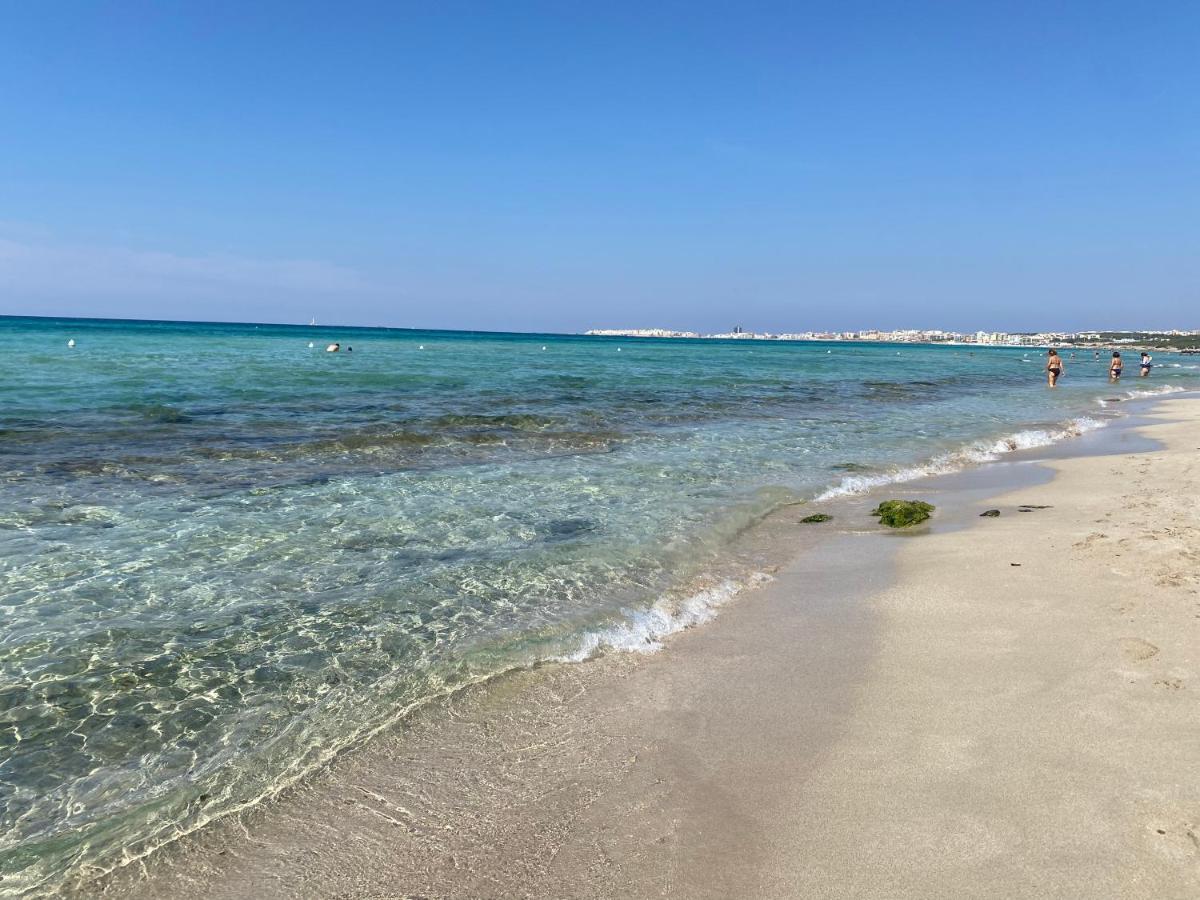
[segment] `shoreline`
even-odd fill
[[[769,549],[754,544],[796,505],[786,501],[772,511],[751,515],[735,534],[734,545],[749,535],[744,552],[723,554],[685,584],[681,582],[661,595],[651,609],[629,611],[628,617],[580,634],[580,646],[566,645],[562,652],[525,665],[541,666],[550,661],[567,660],[575,661],[612,650],[657,650],[663,640],[713,617],[725,603],[757,581],[760,574],[795,556],[808,541],[819,541],[827,530],[807,528]],[[204,797],[198,793],[182,828],[163,816],[160,833],[138,844],[126,844],[120,866],[140,865],[176,841],[204,833],[228,816],[237,816],[261,804],[267,807],[343,753],[362,747],[380,733],[397,726],[427,703],[440,710],[440,700],[468,685],[464,684],[441,694],[428,696],[344,740],[312,747],[320,764],[291,771],[286,780],[276,781],[265,794],[227,794],[238,799],[235,804],[203,808]],[[966,443],[923,461],[875,469],[872,483],[891,485],[900,490],[899,484],[935,472],[956,471],[996,460],[1013,462],[1021,457],[1021,447],[1041,447],[1069,436],[1078,437],[1081,431],[1099,424],[1079,410],[1069,419],[1032,423],[1022,430]],[[845,480],[825,493],[834,496],[806,501],[824,509],[843,503],[872,503],[855,489],[843,498]],[[107,877],[101,865],[82,864],[61,880],[69,886],[86,885]],[[511,668],[482,674],[469,684],[485,685],[495,679],[508,677],[515,669]],[[1095,415],[1117,426],[1123,420],[1103,403]],[[1127,410],[1129,401],[1141,405],[1140,391],[1124,391],[1119,399]],[[1150,396],[1181,388],[1164,385],[1153,389]],[[50,885],[33,887],[53,891]]]
[[[805,808],[799,787],[817,778],[855,727],[855,707],[873,682],[889,629],[877,601],[900,589],[910,554],[1010,523],[1029,531],[1031,516],[975,520],[977,506],[1020,476],[1021,490],[1054,491],[1037,472],[1099,457],[1063,457],[1042,447],[1038,465],[1025,465],[1029,451],[965,472],[890,487],[893,494],[943,492],[958,499],[940,506],[934,529],[922,536],[844,532],[826,536],[822,563],[811,549],[777,572],[773,582],[724,607],[717,622],[673,636],[666,652],[652,656],[607,655],[581,666],[551,664],[508,675],[429,708],[369,745],[347,753],[318,777],[234,821],[219,822],[144,861],[144,873],[121,869],[101,883],[106,896],[238,896],[250,890],[268,896],[408,893],[441,896],[660,896],[716,896],[735,889],[749,896],[788,896],[788,841],[778,847],[777,832],[797,838],[797,824],[782,829],[793,807]],[[1150,447],[1129,424],[1092,433],[1130,436],[1141,454]],[[794,522],[776,536],[785,541],[814,531]],[[754,720],[752,747],[745,748],[745,714]],[[889,555],[898,558],[896,578],[889,571]],[[788,716],[763,715],[761,703]],[[805,651],[799,660],[785,653],[791,646]],[[1195,405],[1193,400],[1158,400],[1164,404]],[[1055,446],[1066,455],[1071,441]],[[837,803],[824,813],[837,818]]]
[[[582,662],[612,651],[654,652],[678,633],[711,620],[730,601],[755,587],[771,571],[800,552],[795,545],[779,546],[767,552],[756,546],[726,553],[659,595],[651,606],[621,610],[624,617],[580,631],[557,652],[489,671],[424,697],[329,744],[314,745],[313,764],[294,767],[264,791],[247,794],[229,793],[219,799],[237,798],[235,802],[206,808],[204,794],[196,793],[182,825],[164,816],[157,824],[159,832],[120,847],[123,858],[73,864],[68,872],[20,887],[32,895],[60,890],[84,890],[90,884],[103,883],[118,870],[131,865],[140,866],[175,843],[199,837],[228,817],[243,816],[261,805],[268,806],[313,777],[343,754],[356,751],[390,729],[400,728],[427,706],[442,711],[442,702],[462,692],[508,677],[521,669],[559,662]],[[1079,412],[1071,419],[1031,424],[1023,430],[959,445],[956,449],[917,462],[873,470],[883,485],[895,485],[936,472],[955,472],[981,464],[1019,458],[1023,447],[1042,447],[1088,431],[1078,424],[1101,425]],[[844,489],[851,476],[814,498],[785,500],[770,511],[752,513],[732,535],[730,548],[738,546],[746,534],[762,536],[776,520],[804,504],[858,503],[863,491]],[[1149,392],[1127,391],[1114,401],[1139,403],[1166,392],[1184,389],[1165,385]],[[1097,415],[1115,425],[1121,421],[1120,414],[1102,411],[1111,401],[1105,401]],[[805,528],[796,538],[819,540],[824,529]]]

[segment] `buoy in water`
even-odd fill
[[[419,345],[418,349],[420,350],[424,350],[425,348],[425,346],[423,345]]]
[[[73,339],[69,339],[66,345],[70,348],[74,348],[76,344],[75,340]]]
[[[309,342],[307,346],[308,346],[309,349],[313,349],[315,345],[314,344],[313,342]]]

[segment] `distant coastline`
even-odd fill
[[[68,325],[78,323],[91,326],[206,326],[216,328],[237,328],[292,329],[306,332],[367,331],[408,334],[483,335],[537,338],[615,337],[637,339],[750,340],[790,342],[847,342],[985,346],[1000,347],[1066,346],[1091,349],[1117,346],[1164,351],[1200,352],[1200,330],[1136,330],[1132,331],[1084,330],[1069,332],[960,332],[936,329],[779,332],[755,332],[736,327],[729,332],[715,333],[659,328],[595,328],[582,332],[526,331],[326,323],[274,322],[27,315],[0,313],[0,323],[35,322],[42,325]]]
[[[786,341],[862,342],[996,346],[1001,347],[1047,346],[1108,347],[1113,345],[1144,346],[1162,350],[1188,350],[1200,348],[1200,330],[1134,331],[1022,332],[961,332],[938,330],[905,329],[892,331],[872,330],[853,331],[761,332],[746,331],[739,326],[726,333],[705,333],[657,328],[591,329],[583,333],[588,336],[642,338],[731,339]]]

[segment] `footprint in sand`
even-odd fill
[[[1177,862],[1183,862],[1195,859],[1200,852],[1200,835],[1198,835],[1196,826],[1191,823],[1180,823],[1182,824],[1152,827],[1152,836],[1155,842],[1153,849],[1162,856]]]
[[[1121,651],[1132,661],[1146,661],[1159,653],[1158,647],[1140,638],[1125,638],[1120,641]]]
[[[1183,686],[1183,682],[1180,678],[1170,677],[1158,679],[1154,682],[1155,687],[1160,687],[1167,690],[1174,691],[1181,690]]]

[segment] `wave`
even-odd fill
[[[924,477],[953,473],[973,465],[997,460],[1006,453],[1049,445],[1103,427],[1108,422],[1087,417],[1080,417],[1058,427],[1023,430],[997,439],[976,441],[923,462],[872,474],[846,476],[836,485],[819,494],[815,499],[819,501],[864,493],[881,486],[911,481]]]
[[[1134,389],[1126,391],[1124,397],[1131,400],[1187,391],[1187,389],[1181,386],[1175,385],[1162,385],[1154,388]]]
[[[709,621],[715,617],[720,607],[742,592],[773,580],[766,573],[755,572],[742,581],[727,579],[710,588],[699,591],[680,600],[662,598],[645,610],[626,609],[622,611],[623,619],[606,627],[584,633],[573,651],[554,658],[561,662],[581,662],[608,650],[643,653],[652,653],[662,649],[664,638]]]

